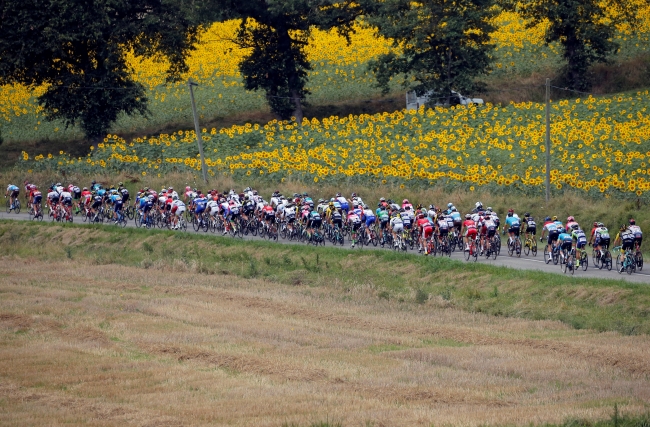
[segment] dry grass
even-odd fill
[[[241,425],[278,426],[286,422],[303,425],[328,419],[347,426],[374,425],[469,425],[562,422],[566,417],[602,418],[610,415],[615,401],[625,414],[646,411],[650,400],[650,337],[573,330],[559,322],[499,318],[449,309],[433,298],[422,306],[379,299],[373,287],[358,287],[347,292],[330,287],[285,286],[258,280],[106,265],[93,273],[74,262],[52,264],[12,257],[0,260],[0,425],[29,425],[88,424],[99,425]]]

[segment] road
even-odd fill
[[[501,251],[501,255],[495,260],[483,257],[479,257],[476,262],[525,270],[537,270],[549,273],[560,274],[564,274],[558,265],[546,264],[543,260],[543,246],[540,244],[537,257],[532,256],[527,257],[522,253],[520,258],[508,256],[505,249]],[[595,269],[590,265],[587,271],[580,269],[576,271],[574,277],[604,278],[618,280],[623,280],[636,283],[645,283],[650,284],[650,271],[645,271],[633,273],[629,275],[625,273],[621,274],[615,271],[615,264],[612,271]],[[20,214],[0,212],[0,219],[21,220],[29,220],[29,216],[23,210]],[[453,252],[451,258],[465,262],[462,252]],[[383,250],[379,247],[370,246],[357,249],[360,250]],[[279,244],[304,244],[302,243],[279,240]],[[84,224],[79,217],[75,217],[75,223]],[[246,236],[245,240],[259,239],[258,237]],[[135,227],[135,223],[129,220],[128,227]],[[187,232],[195,233],[190,227]],[[351,248],[347,243],[343,248]],[[44,223],[49,219],[45,216]],[[197,233],[204,233],[202,230]]]

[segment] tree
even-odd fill
[[[404,86],[414,90],[420,96],[430,91],[450,99],[452,90],[471,92],[482,89],[482,84],[475,79],[488,71],[491,60],[490,53],[494,47],[490,42],[489,33],[495,30],[490,21],[495,14],[494,0],[423,0],[416,2],[409,0],[387,0],[380,2],[365,0],[364,6],[368,14],[367,21],[369,25],[376,27],[379,34],[393,40],[394,46],[400,53],[390,53],[382,55],[369,65],[376,75],[378,84],[384,93],[388,92],[391,79],[401,75],[405,76]]]
[[[622,0],[613,0],[609,2],[602,2],[595,0],[530,0],[517,6],[524,17],[529,20],[527,24],[528,28],[542,24],[548,24],[545,36],[545,43],[559,42],[563,50],[562,54],[566,64],[562,69],[560,75],[561,84],[580,90],[590,90],[592,81],[589,71],[592,64],[599,62],[607,62],[609,55],[617,51],[618,45],[613,39],[617,24],[623,21],[629,21],[631,29],[636,27],[636,12],[640,2],[626,2]]]
[[[302,122],[305,98],[308,93],[306,86],[311,65],[306,57],[304,49],[308,42],[312,28],[327,30],[334,28],[341,34],[347,37],[352,30],[353,22],[362,12],[358,4],[351,0],[212,0],[209,9],[221,11],[220,19],[240,18],[242,22],[235,39],[236,43],[243,48],[248,49],[250,53],[244,57],[239,66],[246,90],[263,90],[266,94],[267,101],[272,111],[284,119],[294,116],[297,122]]]
[[[0,84],[48,85],[47,91],[38,99],[49,120],[62,119],[67,126],[78,124],[90,140],[104,137],[120,114],[147,114],[147,100],[143,86],[132,79],[125,57],[126,50],[132,49],[136,55],[169,59],[168,80],[177,80],[187,68],[185,59],[194,44],[198,30],[181,11],[180,4],[171,0],[0,0]]]

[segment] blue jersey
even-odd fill
[[[520,227],[520,222],[519,218],[518,218],[513,215],[514,216],[507,216],[506,219],[506,224],[509,228],[513,228]]]
[[[568,242],[572,242],[573,240],[570,234],[566,233],[560,233],[559,237],[558,235],[558,240],[561,241]]]
[[[7,189],[7,191],[11,191],[11,192],[15,191],[19,191],[19,187],[18,187],[14,185],[9,185]]]
[[[462,218],[460,213],[456,211],[450,214],[454,222],[462,222]]]
[[[194,199],[194,204],[198,207],[196,208],[204,209],[206,205],[208,200],[204,197],[198,197]]]
[[[99,189],[98,191],[97,189],[97,194],[102,197],[106,194],[106,190],[104,189]]]

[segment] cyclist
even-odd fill
[[[586,248],[587,242],[586,234],[584,232],[577,223],[572,225],[571,235],[574,242],[574,246],[576,250],[576,267],[580,267],[580,262],[582,251]]]
[[[177,195],[173,197],[172,207],[171,209],[172,217],[173,229],[179,229],[179,222],[180,218],[186,209],[185,203],[181,200],[180,200]]]
[[[206,207],[208,201],[206,197],[199,191],[196,197],[193,201],[194,204],[196,208],[195,211],[195,220],[200,223],[203,220],[198,217],[205,211]]]
[[[457,210],[455,206],[452,206],[450,215],[453,221],[453,225],[458,235],[460,236],[462,225],[463,220],[461,215]]]
[[[476,222],[472,219],[472,215],[468,213],[465,216],[465,220],[462,225],[462,230],[461,230],[465,244],[465,251],[469,251],[469,239],[475,239],[477,234],[477,229]]]
[[[635,249],[638,250],[640,249],[642,242],[642,232],[640,227],[638,226],[633,218],[632,217],[629,221],[629,227],[630,231],[634,234],[635,238]]]
[[[505,223],[508,229],[509,239],[508,245],[512,244],[515,238],[519,237],[520,231],[520,226],[521,226],[519,217],[515,214],[513,209],[509,209],[507,214]],[[505,226],[504,231],[505,233]]]
[[[396,210],[391,218],[390,223],[389,222],[392,232],[394,244],[396,247],[398,243],[397,237],[398,233],[402,233],[404,228],[403,225],[403,221],[400,214]]]
[[[35,185],[31,185],[30,199],[30,203],[33,208],[34,212],[35,217],[36,216],[40,213],[41,209],[42,194]]]
[[[123,213],[122,211],[124,204],[124,202],[121,195],[118,190],[114,192],[110,197],[113,203],[114,213],[113,218],[114,216],[114,222],[117,223],[123,217]]]
[[[363,205],[363,218],[365,222],[366,226],[365,232],[369,240],[371,237],[370,229],[376,222],[376,218],[375,214],[367,205]]]
[[[322,226],[322,218],[316,210],[312,210],[309,214],[307,221],[307,234],[309,239],[311,239],[315,228],[317,230]]]
[[[419,237],[419,245],[420,251],[424,251],[424,255],[428,255],[427,240],[431,238],[433,233],[434,228],[432,223],[426,218],[423,212],[419,212],[416,221]]]
[[[347,217],[347,223],[350,224],[351,228],[351,234],[357,232],[361,225],[361,219],[356,210],[353,209],[348,212]],[[352,243],[351,247],[354,248],[355,244],[355,242],[352,238]]]
[[[15,185],[11,184],[7,187],[5,198],[8,196],[10,197],[10,204],[11,202],[10,210],[16,209],[15,208],[15,203],[19,195],[20,188]]]
[[[602,248],[603,246],[606,250],[610,243],[610,236],[608,230],[602,222],[598,222],[597,227],[594,232],[594,249],[599,252],[601,257],[605,257]]]
[[[93,222],[97,221],[98,215],[98,210],[101,206],[103,202],[103,197],[101,196],[96,192],[94,192],[93,195],[93,202],[91,206],[91,211],[93,215]]]
[[[623,272],[623,263],[625,259],[626,252],[634,250],[635,242],[635,238],[634,233],[630,231],[624,224],[619,227],[619,232],[616,237],[614,242],[614,246],[621,245],[621,249],[619,255],[618,255],[621,266],[619,272]]]
[[[566,229],[569,231],[573,229],[573,225],[576,224],[578,224],[573,216],[568,216],[567,219]]]
[[[376,211],[377,216],[379,220],[379,236],[382,248],[385,243],[385,238],[384,234],[387,230],[388,225],[390,221],[390,216],[387,210],[385,205],[380,202]]]
[[[541,243],[544,239],[545,235],[548,235],[547,242],[547,251],[550,260],[552,256],[551,254],[554,245],[557,241],[560,233],[557,225],[550,217],[546,217],[540,240]]]
[[[349,204],[346,198],[341,195],[341,193],[337,193],[336,196],[336,201],[338,201],[339,202],[341,206],[341,210],[347,215],[349,210]]]
[[[536,223],[534,219],[530,214],[531,213],[525,213],[524,216],[523,222],[525,226],[525,235],[526,239],[534,239],[536,234]]]
[[[485,248],[487,245],[497,233],[497,228],[496,224],[490,215],[485,214],[483,217],[484,219],[482,223],[481,232],[483,236]]]
[[[449,224],[445,216],[439,215],[435,225],[436,236],[438,241],[438,243],[442,243],[443,239],[447,238],[449,231]]]
[[[558,242],[560,255],[564,260],[564,250],[571,251],[573,244],[573,239],[571,235],[568,230],[561,228],[558,237]]]

